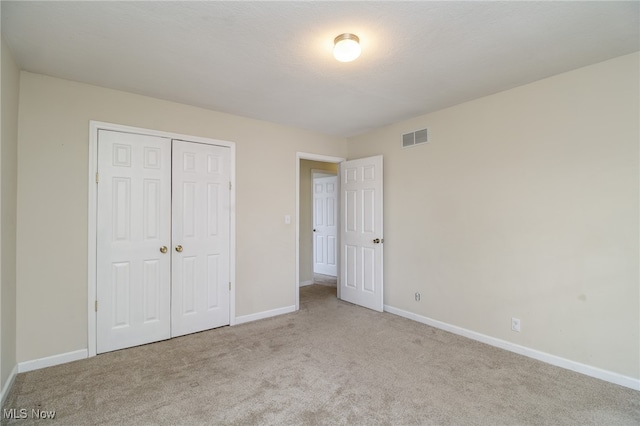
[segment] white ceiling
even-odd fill
[[[348,138],[368,130],[635,51],[640,49],[640,2],[220,2],[13,2],[1,1],[2,32],[19,66],[28,71],[93,84]],[[363,52],[358,61],[341,64],[331,57],[332,38],[345,31],[359,35]]]

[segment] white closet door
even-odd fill
[[[97,352],[101,353],[170,338],[170,283],[171,251],[161,252],[161,247],[170,247],[171,217],[171,139],[112,131],[100,130],[98,136],[98,171],[99,175],[97,225],[97,299],[99,304],[97,314]]]
[[[173,216],[172,311],[172,336],[182,335],[229,324],[229,291],[230,203],[230,148],[173,140]]]

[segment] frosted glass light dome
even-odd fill
[[[361,52],[361,48],[359,44],[359,38],[353,34],[346,33],[338,36],[334,39],[334,45],[333,54],[336,60],[343,62],[349,62],[354,60],[360,56]]]

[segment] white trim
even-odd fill
[[[384,305],[384,311],[393,314],[409,319],[449,332],[496,347],[512,352],[556,366],[625,387],[640,391],[640,379],[630,377],[596,367],[588,365],[516,344],[443,322],[410,312],[397,308],[388,305]]]
[[[18,372],[21,373],[27,372],[43,368],[54,366],[88,358],[88,349],[82,349],[70,352],[47,357],[24,362],[18,363]]]
[[[318,175],[328,175],[325,177],[335,176],[339,175],[337,171],[331,171],[319,169],[311,169],[312,176],[312,180],[319,177],[324,177],[322,176],[315,176]]]
[[[231,183],[230,200],[230,251],[229,255],[230,267],[230,273],[229,277],[231,284],[229,304],[230,302],[230,309],[229,313],[230,317],[230,326],[236,325],[236,147],[235,143],[228,143],[230,150],[230,179]]]
[[[293,305],[286,307],[265,311],[247,315],[236,317],[235,322],[236,325],[247,323],[268,318],[285,314],[291,313],[296,311],[296,307]]]
[[[16,376],[18,373],[18,366],[16,364],[9,375],[7,380],[2,388],[0,395],[0,408],[5,406],[6,399],[15,381]]]
[[[314,284],[314,281],[312,280],[305,280],[307,281],[300,282],[299,285],[301,287],[310,285]]]
[[[96,296],[96,263],[97,241],[96,237],[97,217],[97,186],[95,179],[97,168],[97,138],[99,129],[155,136],[227,147],[230,148],[230,179],[231,183],[230,200],[230,276],[231,286],[229,304],[230,302],[230,314],[229,319],[230,325],[236,325],[236,309],[235,305],[236,299],[236,239],[236,146],[234,142],[161,131],[102,122],[91,120],[89,124],[89,156],[88,161],[89,165],[88,228],[88,338],[88,357],[95,356],[97,352],[96,331],[96,313],[94,307]]]
[[[90,121],[89,150],[88,166],[89,171],[88,210],[88,250],[87,254],[88,258],[88,309],[87,313],[88,317],[88,340],[87,345],[89,357],[97,355],[96,324],[95,302],[97,299],[96,289],[97,279],[97,186],[96,179],[98,155],[97,144],[98,129],[101,127],[99,122]]]
[[[295,219],[295,278],[294,282],[295,286],[295,311],[299,310],[299,289],[301,285],[299,276],[300,248],[299,240],[300,236],[300,160],[307,160],[339,164],[347,159],[346,158],[329,156],[311,153],[297,152],[296,155],[296,170],[295,193],[296,212]],[[339,275],[338,278],[338,299],[340,296],[339,291],[340,287],[339,282]]]

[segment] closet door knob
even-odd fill
[[[177,245],[175,248],[175,249],[177,252],[181,252],[183,251],[183,247],[181,245]]]
[[[162,246],[160,249],[160,252],[164,254],[165,252],[166,254],[168,250],[166,246]]]

